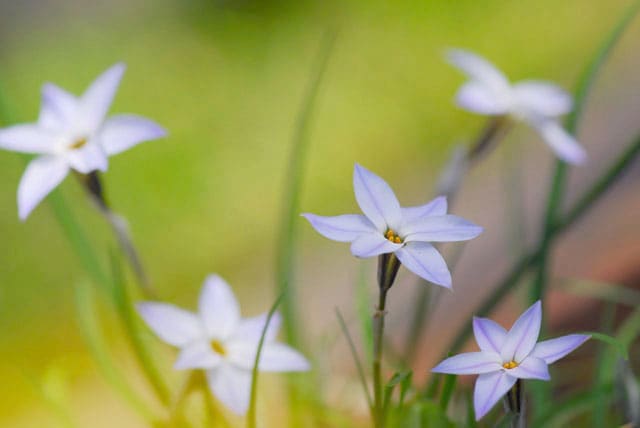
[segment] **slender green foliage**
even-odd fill
[[[90,286],[84,282],[75,287],[75,305],[79,328],[84,340],[87,344],[88,348],[104,377],[136,412],[150,422],[153,420],[153,414],[128,383],[125,377],[116,367],[112,361],[108,347],[104,342],[97,317]]]
[[[267,331],[272,318],[279,304],[284,301],[284,294],[280,294],[270,309],[267,316],[265,324],[262,331],[258,346],[252,371],[251,391],[249,408],[247,415],[247,428],[255,428],[256,426],[257,384],[258,384],[258,368],[262,349]]]
[[[371,410],[373,409],[373,402],[368,388],[365,374],[363,366],[352,338],[349,332],[344,319],[341,313],[338,308],[335,308],[335,312],[341,329],[348,343],[351,354],[357,369],[358,374],[368,405]]]
[[[299,216],[299,204],[304,177],[306,156],[309,143],[309,131],[311,120],[321,84],[323,80],[335,37],[334,33],[327,33],[323,42],[314,69],[314,73],[307,91],[303,99],[302,105],[295,123],[291,153],[289,160],[289,169],[286,175],[286,185],[284,194],[282,222],[280,226],[277,253],[276,282],[280,291],[285,297],[282,303],[282,309],[286,338],[295,347],[299,347],[300,341],[301,319],[297,315],[295,305],[295,292],[293,285],[296,245],[296,226]]]
[[[131,301],[125,285],[125,280],[121,266],[121,261],[115,253],[111,252],[111,261],[113,281],[112,292],[112,298],[132,348],[137,359],[140,367],[161,403],[168,407],[170,400],[169,392],[142,337],[140,325],[137,321],[136,315]]]

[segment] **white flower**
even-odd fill
[[[425,205],[413,207],[401,207],[391,187],[380,177],[356,163],[354,170],[353,183],[356,200],[364,215],[352,214],[328,217],[308,213],[302,214],[320,234],[330,239],[342,242],[351,242],[351,251],[354,256],[364,258],[393,253],[406,268],[426,280],[451,289],[451,275],[444,259],[431,242],[453,242],[473,239],[482,232],[482,228],[460,217],[447,214],[447,202],[445,197],[438,197]]]
[[[156,335],[169,344],[180,348],[180,352],[174,367],[179,370],[188,369],[205,369],[209,388],[217,398],[237,414],[244,414],[247,410],[250,399],[252,371],[261,334],[266,322],[267,314],[249,318],[241,318],[238,304],[229,285],[218,275],[210,275],[205,281],[199,300],[198,313],[189,312],[170,304],[150,302],[141,303],[137,305],[138,312]],[[275,341],[281,319],[276,312],[272,318],[265,336],[258,366],[259,371],[285,372],[290,371],[305,371],[309,369],[309,363],[300,353],[285,345]]]
[[[580,164],[586,160],[586,152],[574,138],[562,128],[558,122],[558,117],[572,110],[572,99],[563,89],[549,82],[532,80],[511,84],[501,72],[485,59],[473,53],[464,50],[454,49],[449,51],[447,57],[450,63],[458,68],[470,77],[470,81],[463,85],[457,93],[456,100],[460,107],[476,113],[501,116],[507,115],[527,123],[535,129],[560,159],[572,164]]]
[[[71,168],[83,174],[98,170],[103,171],[107,170],[108,161],[107,157],[121,152],[141,142],[163,137],[167,133],[158,124],[142,117],[129,114],[115,116],[105,119],[125,69],[125,65],[120,63],[113,66],[97,78],[89,87],[81,97],[77,97],[49,82],[42,86],[42,103],[39,118],[36,123],[15,125],[0,130],[0,148],[26,153],[40,154],[29,164],[18,187],[18,206],[19,216],[23,221],[37,205],[47,195],[66,177]]]
[[[538,342],[541,323],[541,302],[537,301],[518,318],[509,331],[487,318],[473,318],[473,328],[476,341],[482,351],[459,354],[446,359],[432,369],[432,372],[455,374],[479,374],[474,390],[474,406],[477,421],[481,418],[511,389],[518,379],[529,379],[550,380],[548,365],[567,355],[591,337],[587,335],[574,334]]]

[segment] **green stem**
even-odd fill
[[[400,266],[400,262],[394,254],[380,254],[378,261],[378,269],[379,301],[373,316],[372,329],[373,327],[373,369],[374,403],[373,416],[374,414],[374,426],[377,428],[384,428],[386,421],[384,408],[382,375],[381,370],[381,366],[383,351],[383,344],[384,322],[386,311],[386,302],[387,294],[394,281]]]

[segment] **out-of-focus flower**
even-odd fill
[[[148,325],[159,338],[172,345],[180,348],[180,352],[174,366],[178,370],[191,369],[204,369],[209,387],[214,395],[234,412],[243,415],[247,410],[250,398],[252,372],[260,338],[267,319],[266,314],[250,318],[241,318],[239,306],[229,285],[217,275],[210,275],[205,281],[199,300],[198,313],[193,313],[165,303],[147,302],[137,304],[137,310]],[[280,323],[280,316],[276,313],[272,318],[266,332],[258,366],[259,371],[283,372],[290,371],[306,371],[310,367],[308,362],[300,353],[285,345],[275,341]]]
[[[405,267],[424,279],[447,288],[451,288],[451,276],[444,259],[430,242],[448,242],[469,240],[477,236],[482,232],[482,228],[462,218],[447,214],[447,198],[439,197],[424,205],[413,207],[401,207],[392,189],[383,179],[356,163],[354,171],[354,189],[356,200],[364,215],[354,214],[326,217],[310,214],[302,214],[319,233],[330,239],[343,242],[351,242],[351,253],[357,257],[371,257],[393,252]]]
[[[451,49],[447,56],[450,63],[465,73],[471,80],[463,85],[457,93],[456,100],[460,107],[476,113],[498,116],[507,115],[525,122],[534,128],[560,159],[572,164],[580,164],[586,160],[586,152],[576,140],[559,125],[558,117],[572,110],[572,97],[558,86],[549,82],[532,80],[511,84],[505,76],[487,60],[473,53],[458,49]]]
[[[537,343],[541,322],[541,302],[537,301],[521,315],[508,332],[494,321],[484,318],[474,318],[473,326],[476,342],[482,351],[460,354],[446,359],[432,369],[432,372],[455,374],[479,374],[474,390],[474,406],[477,421],[483,417],[495,404],[503,396],[510,390],[518,379],[531,379],[550,380],[548,365],[567,355],[591,337],[587,335],[573,334]]]
[[[116,92],[125,69],[125,65],[120,63],[113,66],[97,78],[84,93],[81,97],[77,97],[49,82],[42,86],[42,103],[38,121],[34,123],[15,125],[0,130],[0,148],[21,152],[41,155],[29,163],[18,187],[18,206],[19,216],[23,221],[37,205],[47,195],[66,177],[71,168],[84,175],[95,170],[106,171],[108,164],[108,156],[119,153],[141,142],[166,136],[165,130],[153,121],[131,114],[117,115],[105,120],[106,116]]]

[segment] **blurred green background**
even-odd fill
[[[265,311],[274,297],[274,255],[294,123],[325,31],[337,28],[337,37],[310,128],[310,146],[303,188],[302,210],[328,215],[356,211],[351,189],[352,167],[356,161],[386,177],[407,204],[420,203],[429,193],[454,144],[468,140],[481,128],[484,119],[456,109],[451,99],[464,78],[442,60],[446,47],[466,47],[489,57],[514,80],[531,77],[553,80],[569,90],[590,54],[630,2],[626,1],[396,1],[228,1],[114,0],[108,2],[0,1],[0,99],[12,123],[34,121],[38,114],[40,85],[48,80],[79,95],[101,71],[120,60],[129,66],[111,111],[136,113],[154,119],[169,130],[169,138],[144,144],[112,159],[104,180],[113,208],[127,218],[151,279],[164,299],[193,309],[202,280],[210,272],[219,272],[235,287],[246,315]],[[23,427],[57,426],[37,389],[43,377],[62,376],[72,385],[68,399],[80,426],[113,426],[113,421],[92,423],[105,415],[120,419],[123,427],[138,423],[96,372],[77,330],[73,306],[73,289],[85,276],[59,227],[46,200],[24,224],[18,221],[15,194],[26,161],[15,153],[0,152],[0,266],[0,426]],[[335,252],[352,279],[357,267],[344,247],[318,238],[300,221],[302,253],[297,288],[313,287]],[[114,244],[108,230],[71,175],[60,188],[101,254]],[[638,25],[634,25],[603,79],[603,106],[616,99],[606,94],[621,94],[633,64],[637,64]],[[116,355],[125,346],[107,306],[102,311]],[[547,162],[551,152],[530,133],[521,133],[529,148]],[[325,316],[315,307],[307,322],[321,326],[334,322],[330,302]],[[166,370],[170,370],[171,352],[159,345]],[[123,366],[131,368],[130,357],[123,356]],[[543,188],[547,178],[533,176]],[[475,220],[474,211],[460,213]]]

